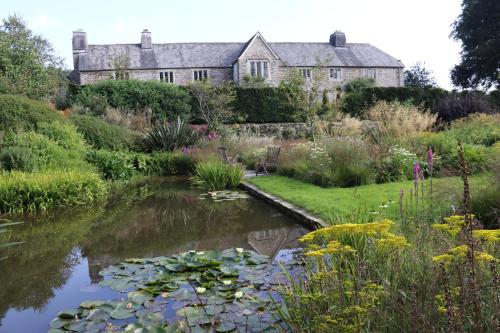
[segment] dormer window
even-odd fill
[[[269,77],[269,66],[268,61],[262,60],[250,60],[249,63],[250,68],[249,69],[250,73],[249,73],[251,77],[258,77],[266,79]]]
[[[301,68],[300,71],[301,75],[307,80],[311,80],[312,77],[311,73],[311,69],[309,68]]]
[[[208,79],[208,70],[204,69],[205,70],[194,70],[193,73],[193,80],[196,81],[202,81]]]

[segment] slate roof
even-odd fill
[[[113,58],[125,55],[129,58],[129,69],[182,68],[204,68],[231,67],[236,60],[243,51],[247,43],[168,43],[164,44],[153,44],[151,49],[141,49],[140,44],[124,44],[88,45],[87,56],[87,66],[79,70],[113,70]],[[345,47],[335,47],[328,43],[309,43],[267,43],[287,66],[316,66],[318,56],[324,66],[384,67],[403,67],[402,63],[398,60],[369,44],[347,43]]]

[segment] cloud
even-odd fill
[[[31,25],[36,28],[52,28],[58,26],[61,22],[54,18],[44,14],[39,14],[31,20],[30,21]]]

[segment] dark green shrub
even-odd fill
[[[25,147],[20,147],[14,146],[4,148],[0,153],[0,169],[9,171],[16,170],[32,170],[36,169],[35,160],[32,149]]]
[[[70,171],[54,170],[34,173],[14,172],[0,172],[0,214],[28,212],[44,211],[50,208],[62,207],[66,207],[74,205],[87,205],[100,202],[104,199],[107,193],[107,186],[97,174],[93,173],[85,173]]]
[[[191,97],[185,88],[175,85],[166,84],[161,82],[153,81],[125,80],[105,80],[83,87],[78,97],[76,102],[89,110],[98,114],[107,106],[119,109],[125,112],[142,112],[150,109],[154,120],[172,120],[180,116],[187,119],[190,115],[191,107]]]
[[[151,155],[150,154],[150,158],[147,163],[148,163],[147,169],[150,174],[154,174],[163,176],[178,175],[186,175],[191,173],[194,169],[195,164],[192,158],[188,156],[181,153],[162,152]]]
[[[80,115],[71,115],[70,120],[74,123],[77,128],[78,132],[82,134],[86,142],[93,147],[97,149],[119,150],[120,149],[133,148],[136,141],[137,137],[134,133],[120,126],[110,124],[100,118],[92,116]]]
[[[104,179],[115,181],[120,180],[129,180],[136,172],[134,165],[135,160],[135,155],[127,152],[121,151],[93,150],[88,152],[87,151],[86,159],[88,162],[96,166]]]
[[[200,140],[201,136],[199,132],[194,129],[186,122],[179,117],[176,122],[159,124],[145,134],[144,138],[142,139],[141,144],[144,150],[149,152],[154,151],[173,151],[196,144]]]
[[[299,103],[293,103],[293,94],[285,88],[265,87],[260,88],[236,88],[236,98],[234,107],[236,111],[247,116],[246,122],[255,123],[292,122],[304,120],[300,118],[305,114],[304,109],[300,107]]]
[[[23,96],[19,96],[0,94],[0,131],[19,130],[29,130],[36,129],[39,123],[51,123],[55,121],[63,121],[62,116],[54,109],[50,108],[48,104],[40,101],[35,101]]]

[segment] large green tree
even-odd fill
[[[40,98],[56,94],[64,77],[61,73],[62,59],[56,56],[53,48],[49,41],[31,31],[21,17],[12,15],[2,21],[0,28],[0,92],[5,92],[16,94],[26,95],[32,98]]]
[[[462,12],[453,25],[451,37],[462,42],[461,62],[452,69],[451,76],[453,84],[465,88],[473,88],[482,87],[487,89],[493,86],[500,87],[500,0],[463,0],[462,5]]]

